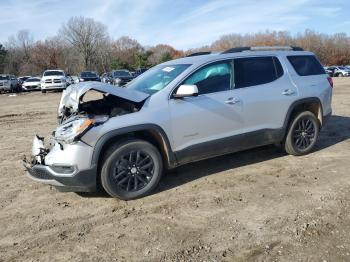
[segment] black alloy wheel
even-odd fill
[[[119,188],[128,192],[133,191],[138,191],[146,186],[151,180],[153,176],[154,172],[154,165],[153,161],[151,157],[148,153],[141,150],[132,151],[120,157],[116,162],[114,171],[112,177],[115,183]]]
[[[320,124],[318,120],[314,114],[309,111],[304,111],[298,113],[292,120],[289,126],[283,145],[285,151],[289,154],[297,156],[308,154],[314,147],[316,143],[319,134]]]
[[[159,151],[154,145],[144,140],[134,139],[131,138],[125,141],[118,142],[110,147],[104,154],[104,157],[101,163],[100,178],[102,187],[109,195],[125,200],[135,199],[149,194],[158,184],[162,174],[163,166],[163,161]]]
[[[296,147],[300,150],[306,150],[313,142],[315,138],[316,128],[314,124],[314,122],[307,118],[301,118],[298,122],[293,131],[293,140],[295,147]]]

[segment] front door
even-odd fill
[[[189,84],[197,86],[199,93],[198,97],[189,97],[181,99],[170,99],[169,103],[172,125],[173,150],[177,152],[180,162],[188,162],[194,159],[206,157],[212,155],[220,154],[218,151],[224,150],[222,143],[224,139],[238,133],[242,123],[241,109],[240,105],[241,101],[234,97],[232,61],[222,61],[207,65],[199,69],[187,78],[182,84]]]

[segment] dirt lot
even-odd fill
[[[83,196],[73,193],[59,193],[53,188],[33,182],[25,176],[20,160],[23,154],[30,152],[32,138],[36,133],[48,136],[55,126],[56,111],[60,93],[43,94],[39,93],[24,94],[13,97],[0,95],[0,261],[136,261],[340,261],[350,261],[350,78],[335,79],[333,107],[334,113],[327,126],[322,132],[315,152],[307,156],[297,157],[285,155],[273,146],[260,148],[183,166],[163,177],[160,187],[153,195],[138,200],[126,202],[110,198],[103,194],[88,194]]]

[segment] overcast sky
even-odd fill
[[[350,0],[286,0],[282,1],[270,0],[212,0],[108,0],[0,0],[0,43],[6,41],[10,35],[15,34],[18,30],[25,29],[29,30],[36,40],[56,35],[60,26],[73,16],[81,16],[90,17],[107,25],[110,36],[114,39],[126,35],[136,39],[143,45],[149,46],[161,43],[169,44],[180,49],[185,49],[209,44],[224,34],[233,33],[249,33],[270,30],[287,30],[293,33],[302,32],[307,28],[326,33],[346,32],[350,36]]]

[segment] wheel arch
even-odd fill
[[[311,111],[316,117],[319,121],[320,126],[322,126],[323,122],[323,109],[321,101],[318,97],[311,97],[309,98],[305,98],[294,101],[287,111],[287,113],[283,127],[286,133],[293,118],[297,113],[304,111]]]
[[[176,167],[176,159],[174,153],[172,152],[169,140],[165,132],[162,128],[157,125],[153,124],[142,124],[114,130],[107,133],[102,136],[97,142],[94,147],[91,164],[92,166],[96,167],[96,171],[98,171],[104,152],[110,148],[110,146],[123,139],[132,138],[136,138],[144,140],[150,143],[156,147],[159,151],[162,157],[164,166],[168,168]]]

